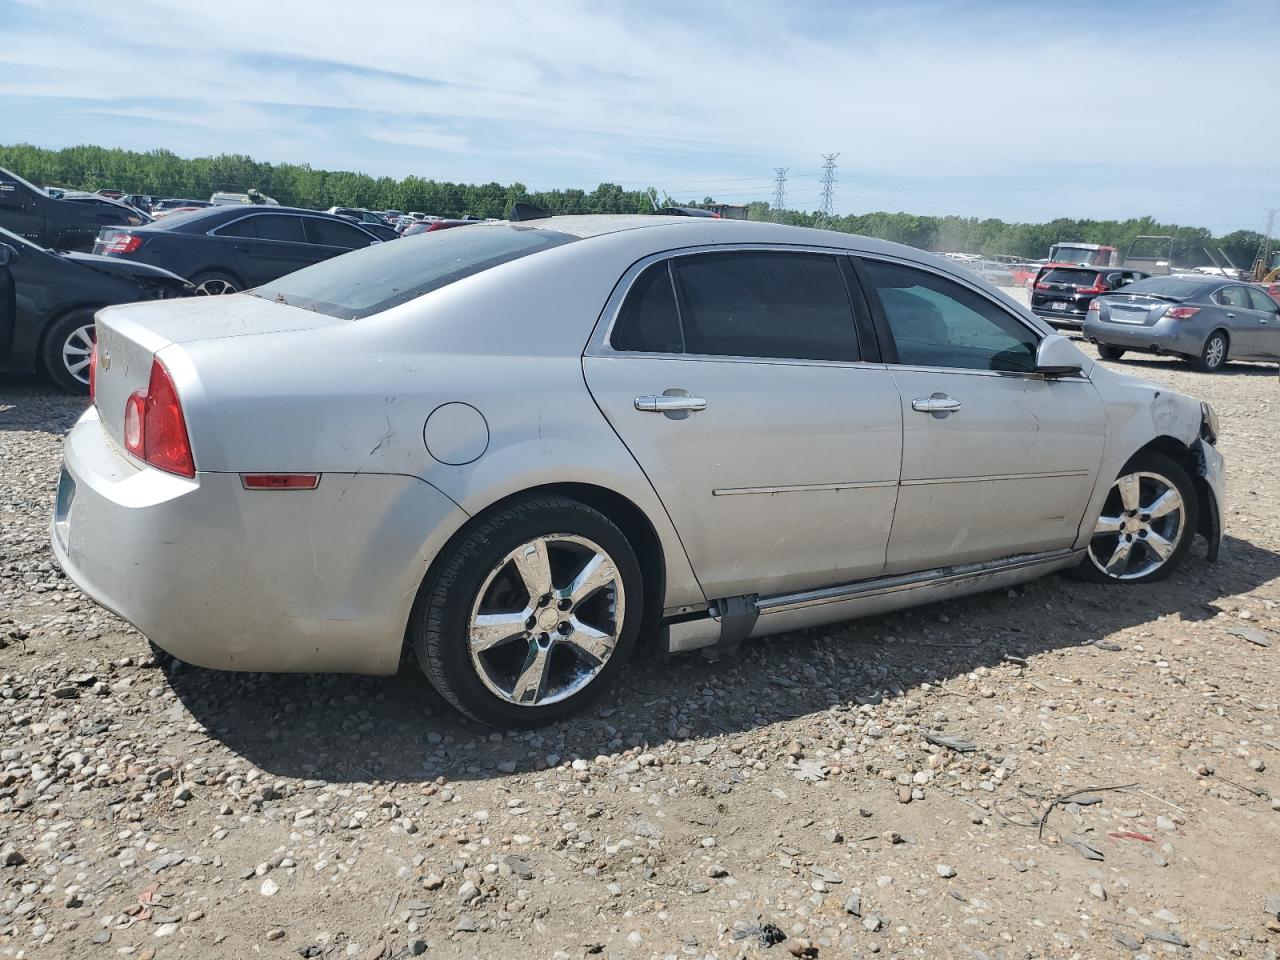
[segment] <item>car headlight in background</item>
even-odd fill
[[[1215,444],[1218,436],[1218,419],[1214,410],[1208,402],[1201,402],[1201,408],[1202,420],[1200,430],[1200,435],[1203,440],[1211,445]]]

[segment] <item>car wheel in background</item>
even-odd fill
[[[42,351],[42,360],[44,368],[53,381],[66,392],[74,394],[87,394],[89,390],[89,366],[95,338],[94,308],[81,308],[65,314],[49,327],[44,336]]]
[[[1100,357],[1105,360],[1117,361],[1121,359],[1125,353],[1125,349],[1108,345],[1098,344],[1097,347]]]
[[[469,527],[444,554],[439,567],[420,593],[408,631],[420,665],[441,696],[473,719],[501,727],[532,727],[575,711],[606,688],[624,666],[634,648],[644,605],[642,575],[635,553],[624,534],[603,514],[577,501],[549,494],[515,501]]]
[[[1214,372],[1220,369],[1227,361],[1229,345],[1228,335],[1223,331],[1217,329],[1207,338],[1201,353],[1193,362],[1197,369],[1206,372]]]
[[[1126,465],[1108,493],[1082,563],[1073,571],[1079,578],[1097,582],[1126,583],[1147,583],[1165,578],[1175,570],[1189,550],[1197,529],[1199,504],[1191,478],[1181,466],[1160,453],[1145,451],[1134,456]]]
[[[227,295],[240,292],[239,282],[233,277],[224,273],[210,271],[199,274],[191,280],[195,287],[194,296],[208,296]]]

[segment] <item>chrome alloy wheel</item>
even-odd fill
[[[1120,580],[1138,579],[1156,571],[1172,557],[1183,537],[1188,535],[1185,522],[1186,513],[1181,493],[1168,479],[1152,472],[1135,472],[1118,478],[1108,495],[1088,548],[1090,560],[1106,576]]]
[[[1204,355],[1204,362],[1207,367],[1212,368],[1216,368],[1221,365],[1224,359],[1226,348],[1225,342],[1221,335],[1214,335],[1209,341],[1205,348]]]
[[[613,655],[625,615],[625,589],[615,563],[606,551],[587,538],[568,534],[555,534],[532,539],[508,553],[486,576],[470,614],[467,641],[473,667],[482,683],[500,699],[521,706],[545,705],[567,699],[591,683]]]
[[[205,280],[195,287],[195,296],[213,296],[234,294],[238,292],[236,285],[232,282],[218,277],[214,277]]]
[[[88,385],[91,356],[96,337],[95,325],[91,322],[73,330],[63,343],[61,352],[63,364],[69,375],[81,384]]]

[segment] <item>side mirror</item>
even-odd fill
[[[1036,351],[1035,364],[1035,372],[1048,376],[1061,376],[1079,373],[1082,368],[1084,358],[1068,338],[1060,335],[1048,335],[1040,342]]]

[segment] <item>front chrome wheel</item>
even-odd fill
[[[601,546],[584,536],[556,533],[528,540],[511,551],[488,572],[471,609],[467,638],[471,663],[479,679],[489,691],[507,703],[525,707],[551,704],[572,697],[592,682],[613,656],[625,616],[625,589],[615,561]]]
[[[1136,471],[1119,476],[1109,493],[1088,548],[1089,560],[1106,578],[1125,581],[1136,580],[1156,574],[1178,554],[1183,539],[1192,534],[1188,528],[1186,504],[1176,485],[1168,478],[1150,471]]]

